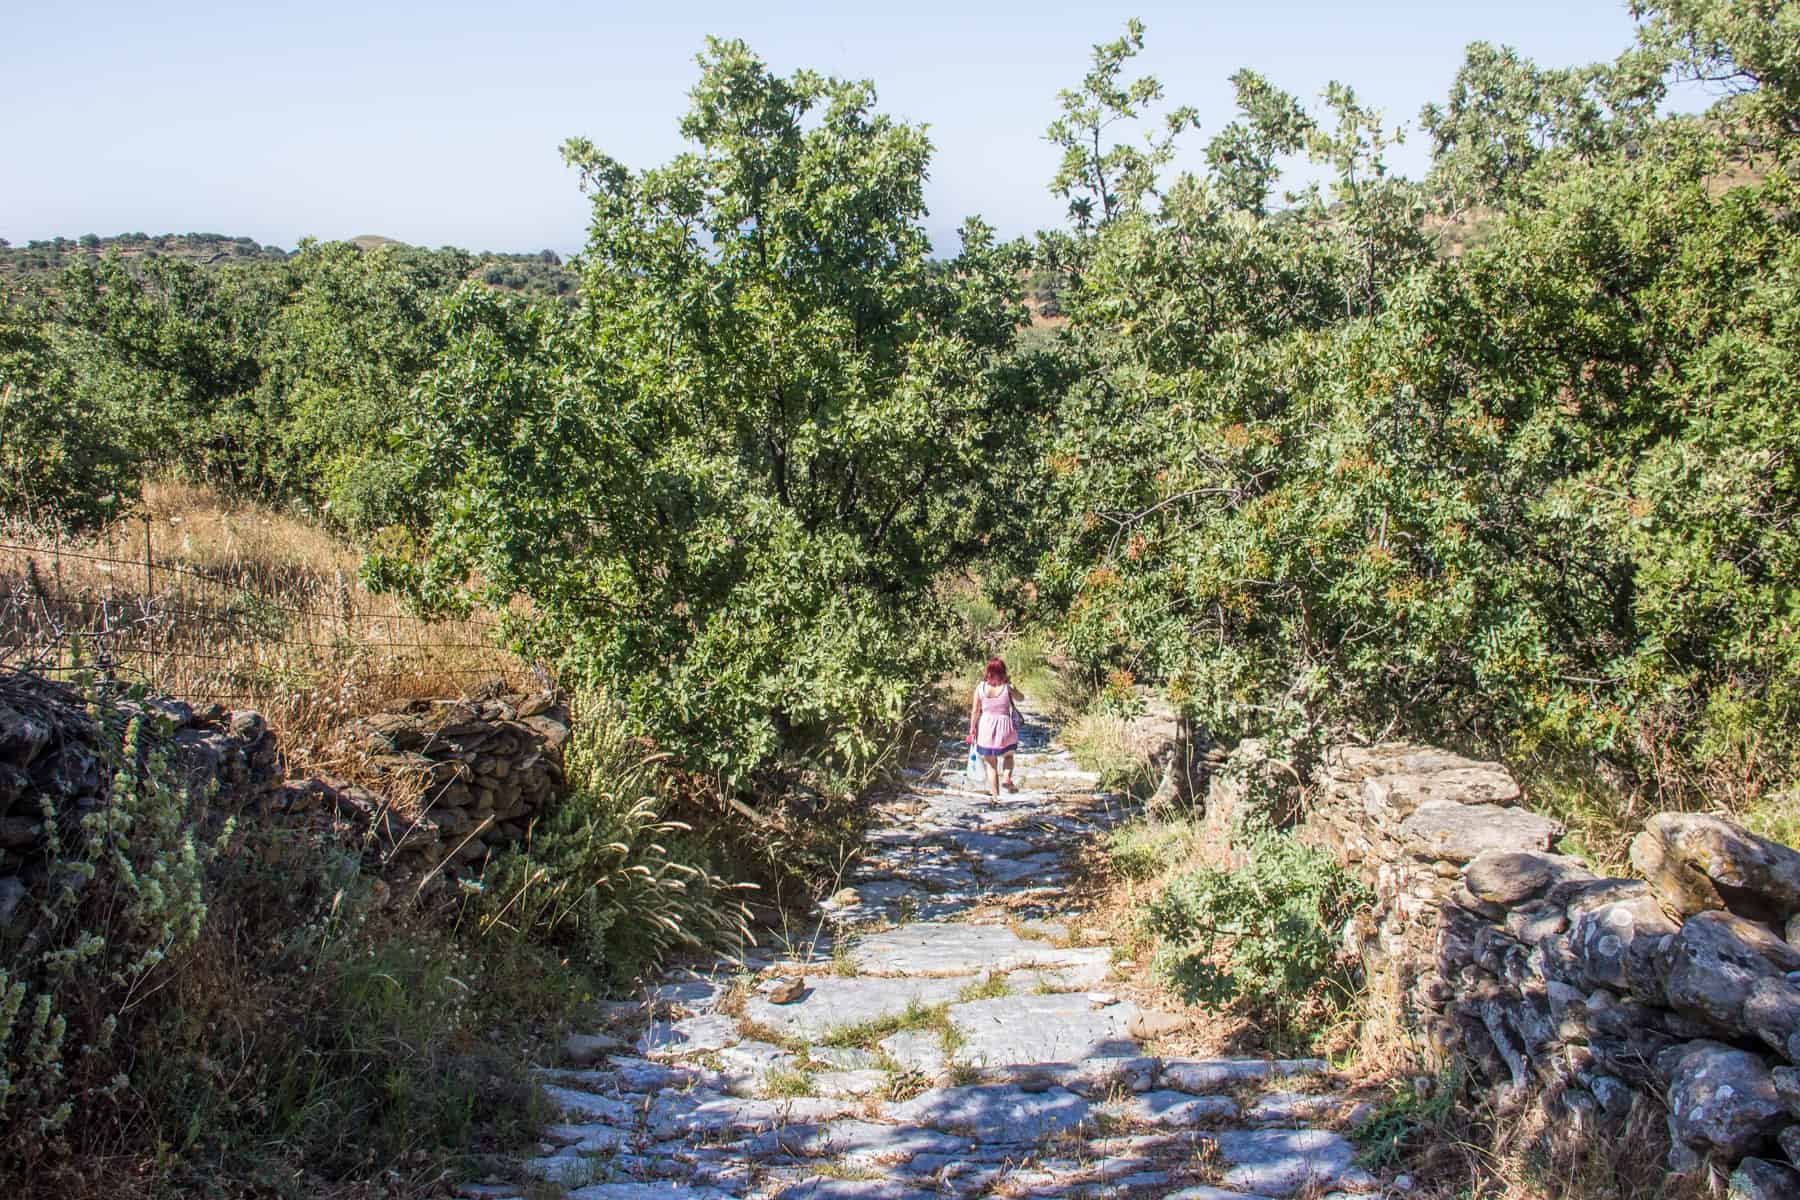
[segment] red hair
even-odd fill
[[[984,682],[992,687],[1009,682],[1007,668],[1004,660],[998,657],[989,659],[985,669]]]

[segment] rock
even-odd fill
[[[1762,1159],[1753,1157],[1744,1159],[1730,1177],[1728,1189],[1728,1200],[1800,1200],[1800,1176],[1792,1168]]]
[[[1095,1011],[1083,993],[1017,995],[955,1004],[949,1008],[949,1020],[962,1039],[952,1054],[953,1062],[975,1066],[1021,1063],[1056,1063],[1108,1057],[1138,1057],[1139,1047],[1126,1031],[1139,1010],[1127,1001]]]
[[[1770,977],[1757,980],[1751,987],[1743,1007],[1743,1023],[1768,1045],[1791,1061],[1800,1061],[1800,986],[1791,974],[1785,977]]]
[[[1425,802],[1401,823],[1398,833],[1401,843],[1414,858],[1466,863],[1487,851],[1548,851],[1564,831],[1561,824],[1547,817],[1521,809],[1500,807],[1490,804],[1467,804],[1442,799]]]
[[[1790,1116],[1800,1121],[1800,1067],[1783,1066],[1775,1068],[1772,1072],[1772,1078],[1777,1094],[1784,1101]]]
[[[41,822],[24,817],[7,816],[0,818],[0,848],[29,850],[37,844],[43,833],[43,827]]]
[[[1026,967],[1069,967],[1100,963],[1110,965],[1110,952],[1106,947],[1060,948],[1045,942],[1021,938],[1005,926],[916,922],[862,938],[850,951],[850,959],[861,973],[908,975],[971,975],[985,970],[1004,972]]]
[[[1129,1058],[1100,1058],[1064,1063],[1003,1064],[978,1069],[979,1082],[995,1084],[1015,1084],[1027,1091],[1040,1092],[1060,1087],[1090,1099],[1101,1098],[1119,1091],[1143,1092],[1152,1090],[1158,1060],[1148,1057]]]
[[[1536,896],[1555,885],[1569,882],[1594,880],[1595,876],[1576,860],[1565,856],[1527,851],[1490,850],[1478,854],[1464,870],[1463,881],[1473,895],[1485,903],[1510,906]]]
[[[736,1022],[729,1016],[714,1013],[673,1022],[653,1021],[638,1040],[637,1046],[639,1053],[651,1056],[679,1056],[719,1049],[736,1043],[741,1037]]]
[[[577,1188],[567,1193],[566,1200],[734,1200],[734,1193],[707,1186],[697,1186],[691,1183],[668,1180],[645,1180],[617,1183],[603,1183]]]
[[[1753,834],[1734,823],[1715,816],[1687,813],[1658,813],[1631,843],[1631,860],[1672,914],[1689,915],[1724,909],[1752,921],[1781,923],[1800,912],[1800,852]]]
[[[1323,1059],[1169,1059],[1164,1062],[1160,1075],[1163,1086],[1191,1093],[1210,1093],[1228,1090],[1245,1083],[1272,1078],[1325,1073],[1329,1068]]]
[[[1220,1180],[1228,1188],[1284,1197],[1306,1189],[1327,1190],[1340,1187],[1359,1191],[1372,1189],[1376,1181],[1368,1173],[1355,1165],[1356,1147],[1338,1134],[1320,1130],[1230,1130],[1213,1135],[1220,1157],[1230,1164]]]
[[[1144,1010],[1133,1017],[1126,1027],[1128,1035],[1145,1042],[1173,1034],[1186,1027],[1188,1019],[1179,1014],[1161,1010]]]
[[[1800,1166],[1800,1124],[1786,1126],[1778,1135],[1777,1140],[1790,1165]]]
[[[1669,1126],[1672,1139],[1698,1152],[1728,1161],[1737,1159],[1778,1130],[1788,1119],[1785,1106],[1777,1094],[1769,1067],[1760,1056],[1713,1041],[1700,1040],[1669,1048],[1656,1057],[1656,1069],[1668,1082]]]
[[[635,1119],[637,1107],[626,1101],[581,1090],[548,1084],[543,1089],[545,1095],[564,1115],[617,1125],[630,1125]]]
[[[1511,905],[1536,895],[1550,885],[1552,875],[1549,855],[1519,851],[1485,851],[1474,858],[1465,869],[1463,879],[1470,892],[1482,901],[1503,905]]]
[[[27,895],[27,890],[23,882],[15,876],[0,877],[0,928],[9,924]]]
[[[1679,1010],[1701,1015],[1728,1030],[1741,1027],[1751,987],[1760,980],[1780,977],[1786,971],[1800,969],[1800,954],[1762,926],[1729,912],[1705,911],[1688,919],[1659,957],[1666,982],[1667,1003]]]
[[[1653,1004],[1666,1001],[1664,982],[1666,962],[1660,952],[1679,928],[1649,895],[1640,895],[1581,910],[1572,909],[1568,940],[1570,982],[1584,988],[1603,987],[1629,993]]]
[[[914,1071],[934,1081],[946,1072],[948,1061],[942,1037],[934,1031],[907,1030],[889,1036],[878,1043],[882,1052],[905,1069]]]
[[[562,1045],[563,1061],[573,1066],[590,1066],[612,1051],[624,1049],[624,1043],[618,1038],[603,1034],[584,1034],[572,1033],[565,1038]]]
[[[859,1070],[841,1070],[817,1072],[812,1077],[813,1088],[821,1097],[836,1098],[852,1098],[879,1095],[890,1085],[890,1079],[886,1072],[869,1069]]]
[[[779,980],[763,994],[771,1004],[782,1005],[791,1004],[800,999],[806,990],[806,982],[803,976]]]
[[[909,1101],[885,1106],[884,1116],[905,1123],[998,1142],[1038,1142],[1051,1135],[1080,1127],[1089,1119],[1089,1103],[1072,1093],[1058,1089],[1032,1094],[1018,1087],[1001,1085],[932,1089]]]
[[[1231,1122],[1237,1120],[1239,1113],[1238,1105],[1231,1097],[1222,1095],[1197,1095],[1175,1090],[1161,1090],[1145,1092],[1106,1106],[1105,1111],[1109,1114],[1148,1126],[1191,1128],[1210,1122]]]
[[[744,1018],[784,1034],[820,1041],[832,1031],[903,1015],[910,1007],[928,1007],[953,1001],[973,977],[929,978],[882,978],[858,976],[849,978],[825,977],[814,979],[798,1001],[779,1006],[756,994],[746,1000]]]

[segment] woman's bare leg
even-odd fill
[[[999,774],[999,763],[995,757],[983,754],[982,759],[986,769],[989,788],[991,795],[997,799],[1000,791]]]
[[[1003,763],[1006,783],[1013,786],[1013,780],[1015,764],[1015,757],[1014,753],[1009,751],[1004,757]]]

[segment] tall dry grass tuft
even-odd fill
[[[34,665],[51,673],[80,667],[149,686],[196,703],[260,709],[280,730],[293,766],[303,771],[334,766],[331,734],[348,720],[414,695],[455,696],[523,684],[528,667],[496,644],[492,617],[432,623],[410,615],[391,597],[370,594],[356,579],[361,553],[314,525],[189,484],[163,482],[146,485],[139,512],[76,540],[11,521],[0,525],[0,666]]]

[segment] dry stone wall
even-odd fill
[[[564,748],[570,735],[569,709],[553,691],[540,691],[476,701],[415,700],[397,711],[367,717],[349,730],[346,751],[360,755],[376,786],[366,787],[331,776],[290,787],[305,794],[300,803],[328,807],[367,830],[386,874],[400,877],[466,873],[477,869],[495,849],[524,839],[533,822],[561,796],[564,785]]]
[[[0,925],[8,924],[47,877],[47,822],[61,820],[71,834],[81,816],[106,804],[121,732],[131,717],[143,720],[145,751],[163,754],[188,791],[191,823],[210,827],[219,816],[305,825],[341,839],[390,885],[445,882],[476,873],[495,849],[518,841],[564,791],[563,751],[571,730],[568,708],[554,691],[499,695],[485,700],[419,701],[357,722],[346,733],[342,756],[361,761],[363,784],[330,775],[288,781],[276,737],[259,713],[158,698],[106,695],[96,708],[72,687],[25,673],[0,674]],[[393,896],[418,895],[418,887],[393,886]]]
[[[1654,817],[1633,844],[1631,858],[1644,879],[1602,879],[1573,858],[1555,853],[1562,827],[1525,807],[1519,787],[1504,767],[1410,744],[1335,748],[1325,760],[1312,824],[1373,889],[1377,903],[1347,931],[1376,989],[1399,1002],[1406,1019],[1442,1059],[1461,1061],[1507,1105],[1544,1104],[1578,1129],[1617,1131],[1636,1107],[1666,1109],[1673,1170],[1730,1172],[1732,1187],[1746,1197],[1800,1197],[1800,863],[1800,854],[1715,816],[1667,813]]]

